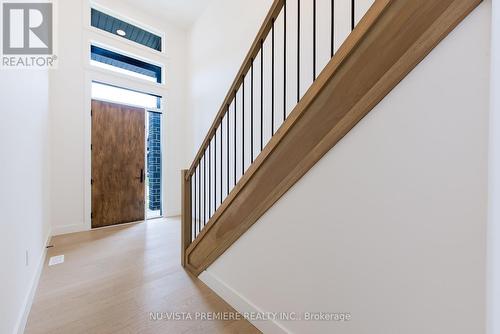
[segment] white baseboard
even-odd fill
[[[249,312],[258,313],[256,312],[263,313],[265,312],[225,283],[219,278],[213,274],[207,271],[205,271],[200,274],[199,279],[203,282],[237,311],[240,313],[251,313]],[[263,333],[277,334],[292,333],[277,322],[272,320],[267,321],[251,321],[251,323]]]
[[[17,324],[15,328],[14,333],[18,334],[22,334],[24,333],[28,318],[33,302],[34,298],[39,282],[46,258],[47,250],[46,246],[48,246],[52,236],[50,228],[44,245],[42,251],[33,279],[32,278],[30,289],[24,300],[24,306],[22,312],[19,317]]]
[[[89,228],[86,224],[80,223],[81,224],[76,224],[57,226],[53,226],[52,229],[52,236],[54,236],[72,233],[87,231],[89,230]]]

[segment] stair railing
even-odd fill
[[[248,53],[189,169],[182,172],[182,263],[185,264],[185,251],[191,243],[202,236],[205,227],[223,206],[226,200],[237,187],[240,180],[270,140],[285,122],[290,112],[299,102],[305,92],[303,74],[309,72],[311,84],[335,53],[337,48],[354,28],[356,23],[356,4],[354,0],[342,2],[342,10],[346,12],[345,4],[349,5],[349,18],[342,21],[351,23],[349,29],[344,28],[345,36],[339,36],[336,10],[338,6],[334,0],[321,1],[321,9],[317,0],[275,0]],[[323,23],[328,15],[328,24]],[[322,22],[318,23],[320,13]]]

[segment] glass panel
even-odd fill
[[[147,177],[146,181],[147,201],[147,218],[156,218],[162,216],[162,202],[161,204],[162,192],[161,180],[162,176],[161,169],[162,164],[161,155],[161,114],[156,112],[148,112],[147,141]]]
[[[92,8],[91,11],[91,26],[113,34],[126,39],[137,43],[158,51],[162,51],[162,38],[150,32],[109,15]]]
[[[143,107],[147,109],[156,109],[160,107],[161,98],[157,96],[143,93],[126,89],[104,84],[96,82],[92,82],[92,98],[95,99],[109,101],[131,105]]]
[[[99,47],[92,45],[91,48],[91,64],[98,67],[139,78],[154,82],[161,83],[162,80],[161,75],[162,70],[160,66],[155,65],[130,57]]]

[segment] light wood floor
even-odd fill
[[[232,321],[183,321],[161,320],[155,321],[150,319],[150,312],[235,312],[232,308],[195,277],[190,276],[180,265],[180,219],[153,220],[147,223],[117,227],[54,237],[51,241],[55,248],[50,248],[27,324],[26,333],[76,334],[134,333],[261,333],[246,320]],[[50,256],[65,254],[65,263],[48,268],[47,263]]]

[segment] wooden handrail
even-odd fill
[[[227,94],[207,134],[190,167],[186,176],[188,178],[192,176],[197,165],[198,161],[200,161],[208,145],[215,133],[217,128],[221,122],[231,102],[235,97],[235,93],[239,88],[243,81],[244,76],[249,71],[253,61],[260,51],[261,45],[261,41],[265,40],[271,29],[273,20],[278,16],[284,6],[285,0],[275,0],[272,5],[250,49]]]

